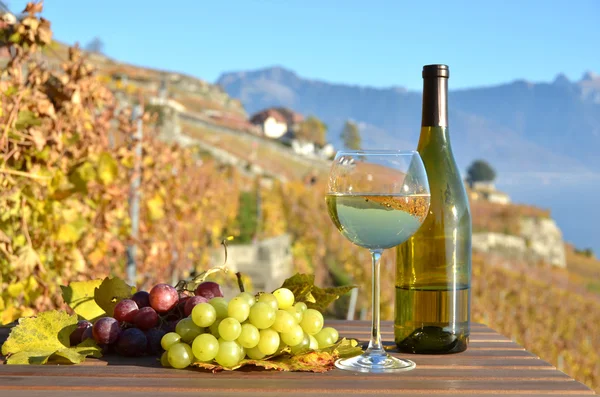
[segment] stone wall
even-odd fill
[[[293,260],[291,250],[291,237],[287,234],[259,241],[253,244],[235,245],[228,245],[227,249],[228,253],[227,266],[231,271],[239,272],[251,278],[254,291],[271,291],[281,286],[284,280],[293,274]],[[213,263],[222,263],[224,258],[223,249],[217,250],[213,259]]]
[[[520,220],[520,232],[518,236],[498,233],[473,233],[472,244],[473,250],[489,254],[497,254],[508,260],[513,260],[533,263],[542,262],[550,264],[557,267],[566,268],[566,262],[565,245],[560,230],[553,219],[525,217]]]

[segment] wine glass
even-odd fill
[[[331,166],[326,199],[329,216],[342,234],[354,244],[369,249],[372,255],[372,331],[368,348],[362,355],[350,358],[337,360],[335,366],[341,369],[359,372],[381,373],[405,371],[415,368],[415,363],[409,360],[395,358],[387,354],[382,345],[380,330],[380,270],[379,261],[384,250],[405,242],[419,229],[429,210],[430,196],[428,180],[424,166],[419,153],[414,151],[364,150],[356,151],[338,151]]]

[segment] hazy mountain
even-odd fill
[[[501,171],[535,171],[572,172],[580,170],[600,170],[600,157],[597,153],[600,147],[600,77],[588,72],[580,81],[572,82],[560,74],[552,83],[533,83],[518,81],[496,86],[450,91],[449,106],[452,144],[462,168],[475,158],[485,158]],[[366,147],[413,148],[417,143],[421,114],[421,93],[408,91],[400,87],[392,87],[383,89],[330,83],[302,78],[290,70],[274,67],[255,71],[224,73],[218,81],[228,94],[241,100],[249,114],[270,106],[286,106],[306,115],[313,114],[324,120],[329,127],[329,140],[339,145],[339,136],[344,122],[349,118],[359,123]]]

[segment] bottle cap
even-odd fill
[[[426,65],[423,67],[422,76],[424,78],[433,78],[442,77],[449,78],[449,68],[447,65],[439,64],[434,64],[432,65]]]

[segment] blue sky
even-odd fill
[[[564,73],[572,80],[578,80],[587,69],[600,73],[600,23],[600,0],[505,0],[501,1],[481,0],[431,1],[375,0],[254,0],[239,1],[173,0],[124,0],[116,1],[46,0],[44,15],[52,21],[56,39],[71,43],[79,41],[83,46],[96,36],[103,40],[106,54],[119,60],[146,66],[187,73],[214,82],[223,71],[244,70],[280,65],[294,70],[304,77],[345,83],[383,87],[394,85],[416,90],[421,88],[420,66],[429,63],[448,63],[451,68],[451,89],[494,84],[522,78],[531,81],[550,81],[559,73]],[[21,9],[27,1],[7,0],[12,9]]]

